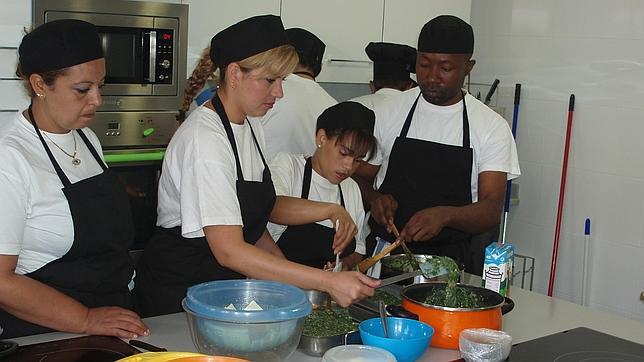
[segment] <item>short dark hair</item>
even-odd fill
[[[336,144],[345,140],[350,140],[351,148],[355,154],[368,154],[368,160],[372,157],[375,152],[377,143],[373,133],[375,122],[375,116],[374,112],[363,105],[356,102],[347,101],[339,103],[326,109],[318,118],[316,126],[316,132],[323,128],[328,138],[336,138]]]

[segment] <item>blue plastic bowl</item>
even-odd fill
[[[387,320],[389,338],[384,338],[384,331],[379,317],[366,320],[360,323],[359,329],[363,344],[382,348],[393,353],[399,362],[413,362],[422,355],[429,345],[434,332],[433,328],[425,323],[410,319],[392,317],[388,317]]]
[[[262,361],[284,360],[294,351],[299,342],[305,318],[311,312],[312,308],[303,291],[293,286],[273,281],[251,280],[223,280],[199,284],[189,288],[182,304],[186,312],[193,340],[199,352],[208,354],[233,356]],[[264,310],[244,310],[252,300]],[[231,304],[235,305],[235,310],[225,308]]]

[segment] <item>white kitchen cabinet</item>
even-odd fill
[[[384,8],[383,35],[383,41],[388,42],[406,44],[416,48],[419,33],[422,27],[426,22],[439,15],[453,15],[458,17],[469,23],[471,11],[471,0],[384,0],[385,4]]]
[[[182,3],[189,5],[189,21],[187,75],[190,76],[204,48],[209,46],[211,38],[218,32],[235,23],[246,18],[256,15],[271,14],[280,15],[280,0],[183,0]]]
[[[282,0],[281,14],[285,27],[300,27],[308,30],[315,34],[326,44],[326,48],[322,70],[317,80],[323,82],[367,83],[372,77],[371,63],[363,50],[370,41],[380,41],[382,37],[382,25],[384,0],[353,0],[349,1],[337,0]]]
[[[15,72],[18,59],[18,54],[17,49],[25,32],[23,30],[31,28],[31,13],[32,5],[31,1],[23,0],[5,0],[2,2],[3,10],[0,14],[0,120],[4,121],[6,118],[12,117],[16,110],[23,110],[29,103],[29,99],[23,89],[21,81],[16,79]]]
[[[0,13],[0,47],[16,47],[19,45],[24,33],[25,28],[30,29],[31,25],[31,16],[32,2],[27,0],[2,0],[2,10]]]

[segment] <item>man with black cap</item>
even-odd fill
[[[374,133],[379,142],[378,154],[369,164],[365,164],[357,172],[362,178],[364,204],[371,210],[370,226],[371,234],[367,241],[368,247],[374,248],[375,236],[393,240],[389,233],[395,224],[401,231],[401,239],[422,242],[408,243],[413,252],[450,256],[466,266],[467,271],[481,275],[482,261],[480,247],[470,248],[471,236],[485,231],[498,224],[505,192],[506,180],[516,178],[520,173],[515,144],[507,123],[504,119],[462,89],[465,78],[476,63],[471,57],[474,46],[473,27],[457,17],[442,14],[426,23],[420,32],[416,68],[418,87],[375,108],[377,121]]]
[[[284,96],[276,102],[274,106],[261,120],[264,129],[266,140],[266,154],[269,160],[278,152],[284,152],[310,155],[315,149],[315,133],[317,117],[327,108],[337,103],[315,80],[321,70],[323,56],[325,49],[325,44],[316,36],[307,30],[299,28],[291,28],[286,30],[290,45],[294,45],[299,57],[299,63],[293,73],[285,78],[283,85]]]
[[[369,83],[372,94],[354,98],[353,101],[358,102],[371,109],[377,104],[394,95],[396,95],[415,86],[415,82],[410,77],[410,73],[415,73],[416,53],[415,49],[407,45],[382,42],[370,42],[364,50],[373,63],[373,78]]]

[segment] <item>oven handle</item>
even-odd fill
[[[127,153],[117,154],[105,154],[104,157],[106,163],[110,164],[131,162],[152,161],[161,161],[164,157],[166,151],[158,151],[154,152]]]
[[[149,32],[149,82],[153,84],[156,80],[156,49],[157,51],[156,40],[157,40],[156,31],[153,30]]]

